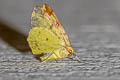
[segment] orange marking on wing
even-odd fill
[[[67,55],[69,56],[73,55],[69,53],[69,50],[68,48],[64,48],[68,51],[69,54]]]
[[[38,5],[35,7],[39,9],[42,10],[42,7]]]
[[[42,7],[38,5],[35,7],[41,9]]]
[[[49,15],[53,15],[56,19],[56,21],[58,25],[58,26],[62,26],[60,22],[52,9],[48,4],[45,4],[46,11]]]
[[[46,11],[50,16],[53,12],[53,10],[48,6],[50,5],[45,4]]]

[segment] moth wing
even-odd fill
[[[43,14],[45,14],[45,10],[41,7],[39,6],[35,6],[37,7],[34,7],[31,18],[31,24],[32,28],[35,27],[41,27],[46,28],[50,27],[51,23],[52,24],[48,18],[48,17]]]
[[[54,34],[50,31],[48,30],[50,29],[45,28],[43,31],[43,27],[34,27],[36,28],[32,28],[29,33],[29,35],[27,39],[28,42],[30,47],[31,47],[33,54],[38,55],[43,53],[47,54],[52,52],[62,47],[61,46],[60,44],[64,41],[62,41]]]
[[[63,27],[57,17],[52,9],[48,4],[44,4],[43,7],[46,11],[48,13],[48,17],[49,15],[52,22],[54,28],[55,26],[55,28],[57,32],[59,37],[61,37],[65,44],[65,46],[70,46],[70,44],[71,46],[70,41],[67,34],[66,33]]]
[[[70,46],[70,43],[68,37],[65,32],[64,29],[58,20],[55,14],[51,8],[46,4],[44,4],[43,7],[37,6],[33,9],[32,17],[31,18],[31,22],[32,28],[29,33],[28,39],[27,39],[30,46],[32,50],[33,54],[37,55],[42,54],[46,55],[47,56],[53,51],[57,50],[57,49],[61,48],[61,46],[62,45],[63,45],[62,47],[64,46]]]
[[[67,34],[66,33],[63,27],[57,17],[54,12],[48,4],[44,4],[43,7],[37,6],[33,9],[33,11],[32,15],[31,20],[32,27],[45,27],[42,29],[47,28],[51,29],[51,30],[55,35],[56,33],[56,37],[57,35],[60,39],[61,37],[61,39],[64,43],[63,45],[63,43],[60,45],[66,46],[70,46],[70,41]]]

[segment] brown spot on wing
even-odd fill
[[[46,38],[46,41],[48,41],[48,38]]]
[[[38,5],[35,7],[41,9],[41,6]]]

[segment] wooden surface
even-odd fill
[[[26,36],[25,35],[27,35],[30,28],[30,22],[31,14],[33,9],[36,4],[40,4],[42,0],[1,0],[0,3],[0,80],[51,80],[55,79],[56,80],[120,80],[120,27],[119,29],[120,21],[120,5],[119,7],[120,1],[118,0],[49,0],[48,3],[50,2],[50,5],[53,9],[63,25],[64,25],[65,29],[69,35],[72,42],[72,46],[74,47],[75,51],[78,56],[83,62],[79,63],[70,59],[64,59],[58,60],[58,64],[54,61],[50,61],[46,63],[42,64],[37,60],[35,59],[30,50],[26,40]]]
[[[5,27],[0,27],[0,33],[1,31],[0,38],[0,80],[24,80],[22,79],[29,80],[51,80],[56,79],[61,80],[59,79],[66,80],[112,80],[119,80],[120,72],[120,37],[119,32],[107,32],[109,33],[103,32],[82,32],[78,33],[78,36],[75,36],[73,41],[72,39],[72,46],[74,47],[75,51],[78,56],[83,62],[79,63],[77,61],[73,61],[70,59],[64,59],[58,60],[58,64],[54,61],[49,61],[45,63],[40,63],[39,60],[36,60],[29,49],[29,48],[26,42],[25,37],[21,34],[13,30],[6,27],[6,25],[1,25]],[[2,31],[6,31],[7,29],[7,33]],[[20,39],[22,38],[23,40]]]

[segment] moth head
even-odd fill
[[[68,52],[69,53],[68,56],[74,55],[74,49],[71,47],[67,47],[66,49]]]
[[[75,60],[74,59],[78,61],[78,62],[82,62],[80,60],[74,52],[74,49],[71,47],[67,47],[66,49],[68,52],[68,56],[73,56],[71,55],[75,56],[71,59]]]

